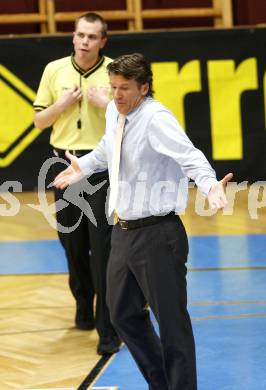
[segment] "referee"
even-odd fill
[[[109,81],[106,68],[112,59],[102,55],[101,50],[105,45],[107,38],[107,26],[105,22],[98,14],[88,13],[83,15],[76,20],[73,36],[74,53],[70,56],[50,62],[46,67],[42,76],[34,105],[35,112],[35,125],[42,129],[52,126],[50,141],[54,155],[64,159],[66,150],[79,157],[91,152],[102,137],[105,126],[105,110],[110,98],[110,92]],[[84,214],[76,230],[69,233],[63,233],[58,227],[58,234],[65,251],[69,270],[69,285],[76,302],[75,326],[79,329],[90,330],[96,326],[99,336],[97,351],[100,355],[113,353],[118,351],[120,342],[110,322],[109,312],[106,303],[106,271],[110,248],[110,237],[112,228],[108,223],[105,216],[104,207],[109,184],[107,170],[90,176],[89,183],[94,186],[103,182],[106,182],[97,192],[87,198],[97,222],[97,228]],[[58,226],[70,228],[76,224],[80,217],[81,210],[72,203],[63,209],[57,211],[56,215]],[[63,199],[63,191],[55,189],[55,200]],[[59,164],[54,165],[54,175],[61,171],[65,165]],[[94,297],[96,293],[96,311],[94,314]]]

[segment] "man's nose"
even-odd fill
[[[86,45],[90,44],[89,43],[89,37],[85,36],[84,36],[82,40],[82,43]]]
[[[121,97],[121,93],[118,89],[114,89],[116,90],[113,92],[114,99],[115,97],[116,99],[120,97]]]

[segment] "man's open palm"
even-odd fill
[[[227,184],[227,182],[231,180],[234,174],[230,173],[226,175],[225,176],[225,177],[217,183],[211,187],[210,191],[208,195],[208,199],[210,206],[211,210],[216,208],[220,209],[225,207],[227,205],[227,201],[225,193],[225,188]]]
[[[67,151],[65,154],[68,159],[70,160],[71,164],[70,166],[57,175],[53,183],[56,188],[63,189],[67,187],[69,185],[79,181],[83,176],[83,175],[79,166],[77,157],[71,154]]]

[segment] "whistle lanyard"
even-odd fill
[[[79,117],[77,121],[77,128],[80,129],[82,128],[81,113],[81,100],[83,99],[80,99],[78,103]],[[79,78],[79,86],[81,90],[82,87],[82,77],[80,73]]]

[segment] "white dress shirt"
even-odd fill
[[[131,220],[156,215],[163,215],[173,211],[177,213],[181,212],[186,208],[188,195],[188,184],[189,178],[193,179],[202,192],[207,195],[212,185],[217,182],[215,173],[203,153],[195,147],[185,133],[172,113],[164,106],[153,98],[147,97],[131,112],[127,114],[122,143],[120,162],[118,196],[116,206],[117,215],[122,219]],[[106,113],[106,127],[105,134],[100,142],[91,153],[80,158],[79,164],[84,176],[108,169],[110,177],[112,170],[112,154],[114,149],[115,131],[117,123],[118,113],[113,100],[108,105]]]

